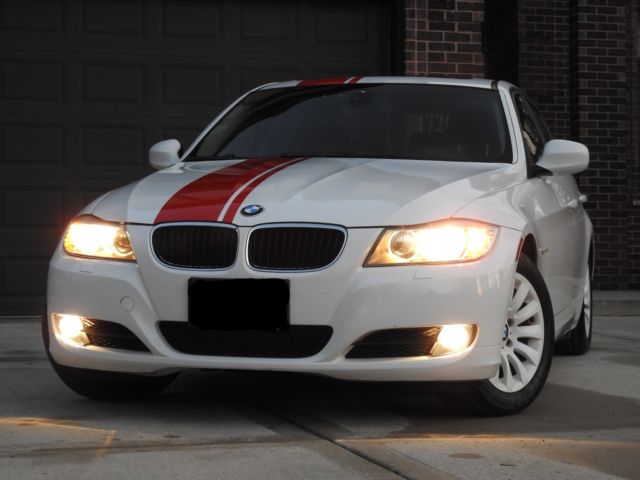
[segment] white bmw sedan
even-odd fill
[[[273,83],[250,91],[221,113],[183,154],[177,140],[165,140],[150,148],[150,163],[159,171],[134,183],[110,192],[91,203],[70,223],[49,265],[48,314],[42,326],[46,347],[57,374],[75,392],[96,399],[125,399],[161,391],[184,369],[230,369],[302,372],[352,380],[445,382],[454,400],[486,415],[512,414],[528,406],[543,388],[555,348],[574,355],[588,351],[591,339],[591,303],[592,225],[582,205],[585,199],[572,176],[588,167],[589,153],[584,145],[552,138],[535,108],[521,91],[506,82],[402,77],[355,77]]]

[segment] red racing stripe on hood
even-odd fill
[[[297,87],[316,86],[328,85],[332,85],[349,84],[356,83],[363,77],[357,76],[352,77],[335,77],[316,79],[305,80],[301,80],[297,85]]]
[[[154,224],[181,221],[218,221],[225,206],[235,193],[245,186],[263,178],[265,173],[271,173],[270,170],[274,169],[278,171],[292,163],[291,159],[279,158],[263,158],[259,159],[248,159],[205,175],[183,187],[170,198],[161,209],[154,220]]]
[[[228,223],[232,222],[240,206],[251,192],[268,178],[291,165],[302,161],[310,157],[302,157],[290,161],[284,164],[278,166],[258,177],[254,179],[242,189],[232,201],[225,213],[222,221]]]

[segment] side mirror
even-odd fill
[[[179,153],[181,146],[179,141],[175,139],[170,139],[168,140],[161,141],[151,146],[149,153],[149,161],[152,167],[158,170],[166,168],[179,162]]]
[[[546,143],[541,156],[536,165],[537,168],[546,170],[554,174],[564,175],[571,174],[576,174],[585,170],[589,164],[589,150],[585,145],[571,141],[554,139]]]

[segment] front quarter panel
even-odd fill
[[[576,208],[570,208],[570,201],[578,195],[574,179],[569,176],[555,176],[546,178],[532,178],[520,184],[475,200],[458,211],[453,217],[469,218],[510,228],[522,232],[522,239],[532,234],[538,249],[538,267],[548,287],[554,312],[557,315],[580,302],[592,232],[592,226],[587,214],[581,205]],[[566,330],[565,321],[575,321],[574,315],[563,316],[556,326],[559,332]]]

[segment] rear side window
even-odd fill
[[[485,162],[512,162],[512,150],[501,102],[497,91],[477,88],[416,84],[354,84],[306,87],[295,87],[257,91],[249,95],[225,116],[204,138],[191,154],[188,160],[214,159],[221,157],[276,157],[290,155],[397,158],[402,159]]]

